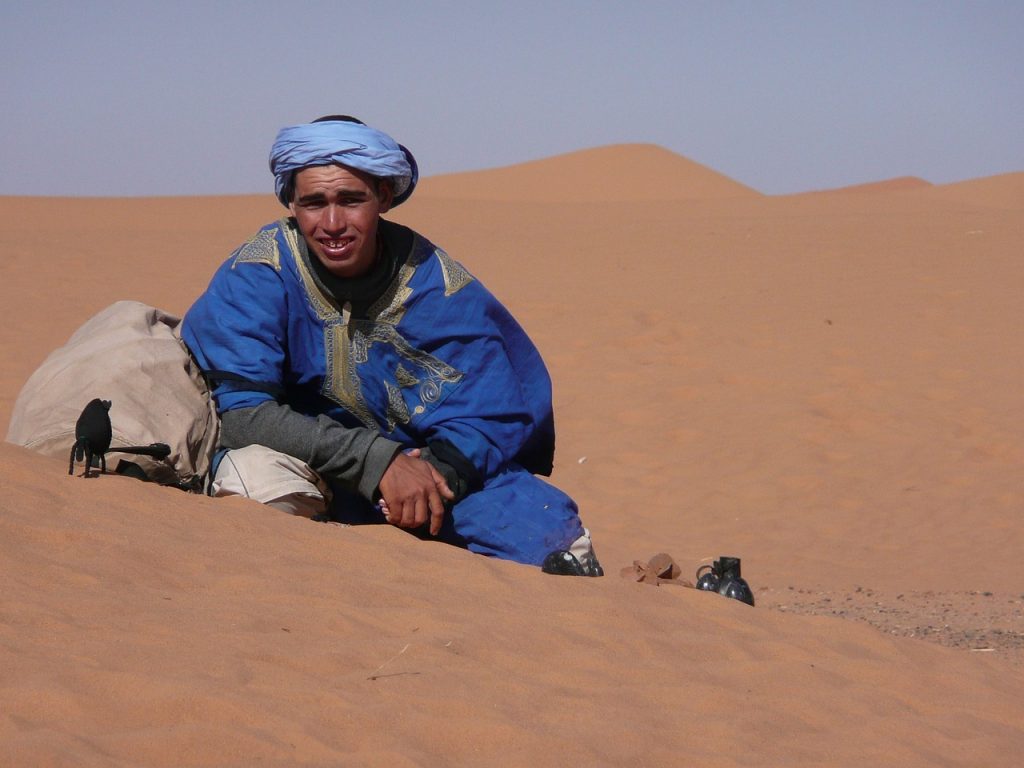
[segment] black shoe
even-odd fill
[[[541,566],[542,572],[554,575],[559,575],[593,577],[603,576],[603,570],[596,557],[591,554],[587,559],[588,563],[583,563],[567,550],[556,550],[548,554]]]
[[[592,549],[591,549],[580,562],[581,567],[585,575],[591,577],[600,577],[604,575],[604,571]]]

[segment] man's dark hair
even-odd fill
[[[349,122],[364,125],[366,124],[357,118],[347,115],[331,115],[318,118],[311,122],[316,123],[333,121],[344,122]]]

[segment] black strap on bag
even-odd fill
[[[204,370],[202,374],[211,390],[220,384],[240,385],[232,388],[241,391],[254,391],[269,394],[277,399],[286,392],[283,387],[271,382],[261,382],[252,380],[228,371],[216,370]]]

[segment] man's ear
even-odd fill
[[[380,202],[380,213],[386,213],[392,206],[394,198],[394,189],[393,182],[389,179],[381,179],[378,184],[378,195]]]

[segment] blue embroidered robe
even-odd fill
[[[220,411],[250,407],[276,398],[308,416],[324,414],[345,425],[368,427],[407,447],[424,447],[429,441],[446,440],[468,459],[483,479],[483,487],[454,505],[447,537],[480,552],[536,564],[552,549],[564,547],[583,532],[574,503],[566,495],[532,475],[551,472],[554,444],[550,378],[536,348],[509,312],[462,266],[424,238],[413,233],[411,250],[380,297],[357,317],[348,304],[342,306],[316,281],[294,220],[285,219],[263,227],[221,266],[206,292],[187,313],[182,336],[204,369],[222,371],[281,390],[277,395],[225,381],[213,391]]]

